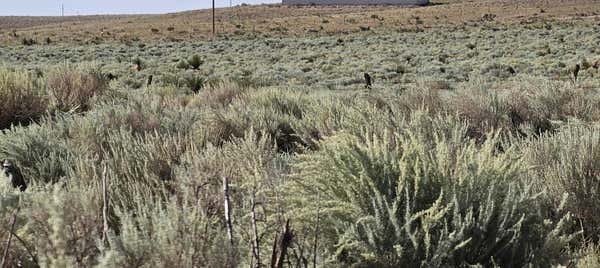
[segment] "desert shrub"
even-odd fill
[[[479,146],[472,142],[456,142],[466,138],[468,130],[466,125],[454,123],[453,127],[445,130],[446,134],[418,127],[405,129],[402,134],[390,132],[382,136],[367,132],[359,135],[341,133],[323,140],[320,151],[300,156],[294,166],[290,194],[294,197],[292,205],[297,215],[304,215],[307,224],[318,233],[321,257],[329,262],[344,265],[391,267],[403,266],[418,267],[460,266],[465,265],[502,266],[546,265],[562,257],[560,252],[572,238],[564,231],[569,225],[568,215],[557,222],[547,221],[540,212],[539,196],[530,183],[521,180],[527,169],[511,150],[497,153],[494,136]],[[321,212],[320,222],[315,222],[317,210]]]
[[[399,101],[399,106],[405,113],[416,110],[426,110],[433,114],[438,113],[443,113],[447,108],[444,102],[442,90],[438,88],[429,86],[425,81],[419,81],[415,87],[411,87],[404,93]]]
[[[60,184],[31,195],[29,200],[24,202],[23,216],[29,218],[23,232],[27,234],[27,238],[35,248],[40,265],[48,267],[67,266],[90,266],[96,263],[96,258],[100,253],[98,247],[102,229],[101,209],[102,203],[101,192],[89,187],[66,187]]]
[[[191,56],[187,61],[188,66],[195,70],[198,70],[199,68],[204,62],[198,54]]]
[[[133,135],[127,130],[122,129],[108,134],[102,147],[103,153],[101,159],[93,155],[81,155],[77,158],[69,171],[69,177],[84,179],[91,182],[100,180],[104,165],[101,161],[105,162],[108,168],[108,177],[115,178],[111,183],[113,200],[126,204],[130,204],[135,196],[135,192],[142,190],[149,193],[158,194],[165,190],[168,190],[173,179],[175,166],[179,163],[179,158],[186,150],[189,143],[185,137],[172,136],[156,133],[149,133],[141,136]],[[91,161],[95,165],[90,165]]]
[[[507,134],[518,134],[522,136],[535,135],[555,130],[558,124],[575,118],[588,122],[597,120],[598,116],[596,110],[600,107],[594,92],[580,88],[558,81],[550,81],[533,77],[519,76],[513,80],[495,85],[479,80],[475,80],[466,84],[462,84],[460,89],[443,99],[443,105],[448,107],[447,111],[457,114],[469,122],[471,136],[478,139],[484,138],[484,134],[492,130],[501,130]]]
[[[272,81],[262,77],[254,77],[250,71],[243,71],[242,74],[237,76],[231,77],[231,81],[241,88],[258,88],[267,86],[271,85]]]
[[[183,78],[189,90],[190,90],[194,93],[197,93],[204,88],[206,80],[205,78],[198,75],[192,74],[188,74],[190,75],[187,75]]]
[[[219,218],[199,208],[190,200],[179,202],[170,199],[165,201],[148,198],[141,198],[142,194],[136,196],[134,207],[119,207],[115,209],[119,222],[119,234],[110,236],[109,243],[111,247],[105,250],[100,261],[100,267],[150,267],[214,267],[235,265],[235,261],[230,258],[230,249],[222,224],[218,224]]]
[[[99,193],[96,189],[89,187],[72,187],[61,184],[44,188],[38,187],[28,188],[28,192],[16,196],[9,192],[2,191],[0,194],[2,219],[6,219],[14,210],[17,205],[19,209],[15,226],[15,233],[18,237],[13,239],[6,265],[12,267],[24,266],[31,267],[64,267],[91,266],[96,263],[95,257],[99,255],[98,242],[101,237],[101,231],[102,223],[99,212],[102,204]],[[8,232],[3,232],[0,236],[5,242],[8,237]],[[10,203],[11,199],[20,201]],[[34,193],[30,193],[33,189]]]
[[[302,120],[293,119],[291,122],[293,127],[303,140],[310,148],[314,148],[318,147],[317,141],[324,137],[332,135],[339,131],[345,131],[349,133],[360,133],[365,129],[374,129],[378,133],[382,133],[386,130],[397,129],[411,112],[405,105],[409,103],[406,99],[402,96],[384,93],[354,94],[330,94],[316,93],[309,98],[302,97],[301,116]],[[410,103],[410,104],[418,108],[418,104]]]
[[[238,189],[246,184],[258,173],[272,175],[276,173],[273,163],[277,157],[275,145],[271,142],[271,138],[268,134],[251,129],[242,134],[240,138],[235,138],[219,147],[209,145],[203,148],[194,147],[181,156],[181,163],[176,170],[176,176],[179,192],[191,194],[201,194],[206,197],[216,198],[203,200],[203,207],[209,210],[214,209],[219,210],[223,207],[218,205],[222,197],[220,192],[215,196],[216,190],[222,187],[222,178],[227,177],[234,188]],[[239,202],[245,198],[243,191],[234,191],[232,200]]]
[[[185,85],[184,81],[178,75],[171,73],[165,73],[160,76],[159,80],[159,84],[162,86],[167,86],[184,87]]]
[[[198,99],[199,104],[203,106],[208,106],[216,109],[217,108],[225,107],[232,103],[235,99],[243,95],[244,91],[243,89],[230,82],[226,82],[214,86],[210,86],[199,94]]]
[[[196,143],[204,145],[210,144],[218,146],[236,137],[242,137],[245,130],[250,127],[243,121],[239,118],[231,113],[213,111],[208,114],[200,121],[195,123],[196,127],[193,135]]]
[[[176,65],[177,68],[180,69],[184,69],[186,70],[190,68],[190,64],[185,60],[180,60]]]
[[[500,129],[511,130],[512,125],[510,119],[507,115],[507,105],[501,97],[487,85],[479,81],[458,90],[449,103],[452,107],[451,109],[462,118],[470,123],[470,133],[471,137],[481,140],[485,138],[485,135],[491,131]]]
[[[510,82],[507,86],[510,90],[505,94],[510,95],[522,96],[522,99],[527,100],[527,107],[529,115],[522,116],[532,122],[544,120],[545,119],[556,121],[566,121],[570,119],[575,118],[587,121],[597,121],[600,117],[597,111],[600,106],[595,91],[575,86],[569,83],[531,77],[519,77],[514,81]]]
[[[581,268],[588,268],[599,267],[600,265],[600,249],[595,245],[589,245],[580,251],[583,256],[577,261],[576,267]]]
[[[268,133],[250,129],[240,138],[235,138],[219,147],[210,145],[198,152],[191,150],[184,156],[177,173],[177,179],[182,192],[196,195],[197,206],[218,215],[223,215],[222,197],[223,178],[227,177],[230,184],[230,193],[233,223],[234,246],[237,251],[236,255],[241,263],[253,256],[245,248],[245,241],[253,241],[252,233],[247,231],[252,225],[251,217],[253,203],[256,207],[257,229],[259,236],[259,243],[262,250],[263,264],[268,260],[273,236],[283,224],[283,203],[284,197],[281,186],[287,169],[284,157],[277,153],[276,147]]]
[[[20,205],[21,194],[20,194],[19,190],[13,189],[11,184],[5,183],[0,183],[0,219],[7,230],[0,232],[0,238],[3,242],[8,240],[8,229],[12,221],[14,213],[17,212],[17,215],[15,223],[15,231],[19,236],[20,239],[23,233],[18,230],[27,222],[27,218],[21,213],[17,209]],[[13,243],[7,252],[7,255],[5,261],[6,265],[11,266],[15,266],[19,263],[33,267],[35,265],[36,259],[34,253],[30,254],[27,251],[33,247],[28,243],[25,245],[13,237]],[[4,174],[0,174],[0,179],[6,179]],[[5,248],[5,244],[3,244],[3,251]]]
[[[251,90],[247,89],[242,97],[236,98],[226,109],[213,111],[210,122],[207,134],[213,144],[218,144],[219,141],[226,141],[232,137],[240,137],[243,133],[251,128],[269,134],[279,151],[291,153],[296,152],[300,152],[306,144],[303,140],[300,131],[295,123],[303,118],[303,112],[308,103],[308,99],[297,93],[285,94],[279,91],[266,89]]]
[[[28,183],[34,182],[43,183],[54,182],[66,175],[66,171],[71,162],[75,152],[63,135],[57,126],[51,127],[48,122],[43,122],[45,123],[32,125],[26,128],[20,127],[13,128],[4,132],[0,133],[0,158],[13,160],[21,170],[25,178]]]
[[[65,112],[69,111],[82,112],[88,111],[92,105],[91,101],[93,97],[101,94],[108,88],[108,81],[98,68],[90,65],[74,66],[67,64],[63,64],[52,70],[48,75],[46,83],[47,88],[50,99],[52,109]]]
[[[93,128],[92,132],[101,131],[113,131],[123,128],[128,130],[135,134],[151,133],[155,131],[172,134],[178,133],[184,135],[190,132],[194,122],[198,120],[200,116],[200,112],[190,107],[185,107],[185,100],[181,100],[186,96],[157,96],[153,94],[143,94],[137,93],[122,104],[114,104],[104,105],[90,112],[80,119],[81,128]]]
[[[564,207],[573,214],[576,218],[581,220],[582,225],[585,236],[597,242],[600,237],[600,204],[596,201],[599,199],[600,185],[600,131],[599,127],[591,127],[572,125],[567,125],[553,135],[545,135],[524,145],[526,158],[529,163],[534,167],[531,172],[538,184],[547,187],[548,195],[554,207]],[[564,198],[566,194],[568,196],[564,204]]]
[[[47,102],[42,89],[42,83],[28,72],[20,70],[16,71],[0,68],[0,107],[2,107],[2,111],[0,114],[0,129],[4,129],[8,128],[12,125],[25,125],[37,120],[46,112],[47,106]]]
[[[261,106],[271,110],[275,113],[290,116],[296,119],[301,120],[303,117],[303,112],[309,100],[300,94],[294,93],[286,94],[278,90],[266,90],[255,91],[248,95],[243,101],[256,106]]]

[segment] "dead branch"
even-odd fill
[[[107,238],[109,230],[108,217],[109,209],[108,182],[108,165],[109,164],[105,163],[103,173],[103,211],[102,209],[103,215],[103,231],[102,240],[104,244],[106,243],[108,238]]]
[[[7,261],[8,253],[11,245],[12,237],[14,232],[15,224],[16,226],[17,215],[20,209],[20,208],[17,207],[13,213],[13,215],[10,230],[8,239],[4,251],[1,262],[0,267],[4,268],[6,264],[6,259]]]
[[[287,249],[291,243],[294,237],[292,230],[290,229],[289,222],[289,218],[286,222],[286,223],[279,247],[277,259],[275,267],[278,268],[282,268],[286,256],[287,250]]]
[[[255,266],[253,267],[261,267],[260,254],[260,250],[259,237],[258,230],[256,222],[256,214],[255,209],[256,205],[255,198],[255,193],[252,194],[251,205],[251,215],[253,234],[253,254],[256,260]]]

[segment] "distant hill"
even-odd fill
[[[289,6],[276,4],[222,8],[217,9],[217,31],[219,36],[231,38],[244,38],[248,36],[295,36],[320,35],[369,30],[415,30],[433,27],[458,26],[467,23],[478,23],[489,19],[506,22],[517,22],[529,19],[557,19],[568,17],[596,18],[600,13],[600,6],[596,0],[573,0],[557,1],[531,0],[524,2],[515,0],[503,1],[447,1],[432,1],[430,5],[419,7],[384,6]],[[30,38],[41,41],[49,37],[54,42],[128,42],[140,40],[166,40],[170,41],[191,40],[205,40],[211,38],[211,10],[195,10],[176,13],[157,15],[131,15],[48,17],[0,17],[0,42],[18,44],[22,38]]]

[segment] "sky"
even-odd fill
[[[64,4],[65,15],[116,14],[135,14],[164,13],[199,9],[210,8],[212,4],[211,0],[0,0],[0,16],[59,16],[61,13],[61,4]],[[235,5],[243,3],[251,4],[268,3],[280,3],[282,0],[231,0],[232,4]],[[230,0],[215,0],[216,5],[222,7],[229,6]]]

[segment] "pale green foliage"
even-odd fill
[[[111,249],[105,252],[104,260],[117,266],[124,267],[216,267],[224,265],[223,261],[228,259],[229,250],[226,237],[218,218],[214,215],[209,215],[206,210],[186,200],[181,204],[174,200],[167,200],[163,201],[151,198],[143,198],[139,195],[135,198],[133,208],[117,208],[116,215],[120,220],[119,236],[111,235],[109,241]],[[115,267],[108,264],[103,264],[99,267]],[[149,203],[156,204],[148,207]],[[109,258],[116,258],[116,260],[109,260]]]
[[[188,66],[195,70],[199,69],[199,68],[204,62],[198,54],[191,56],[187,61]]]
[[[486,266],[494,263],[503,266],[521,266],[529,263],[538,265],[546,261],[543,256],[546,239],[551,239],[564,247],[571,238],[563,233],[569,224],[545,222],[539,211],[538,195],[529,184],[520,181],[519,176],[525,173],[523,162],[509,153],[496,152],[497,140],[493,138],[478,146],[471,142],[460,142],[466,135],[466,126],[455,123],[449,133],[409,126],[400,133],[389,132],[380,138],[366,131],[361,135],[338,134],[325,140],[319,152],[300,157],[291,194],[297,196],[300,203],[313,211],[322,210],[324,221],[320,226],[322,234],[330,234],[325,243],[325,248],[336,254],[330,261],[349,264],[358,263],[381,266],[395,266],[399,265],[431,267],[450,265],[480,264]]]
[[[0,60],[29,70],[0,69],[0,160],[10,158],[21,170],[30,187],[22,194],[5,183],[0,184],[0,241],[6,241],[12,212],[19,205],[16,232],[23,241],[16,240],[9,250],[8,266],[34,266],[36,259],[42,266],[109,267],[246,267],[255,261],[250,249],[253,242],[252,200],[263,266],[268,268],[275,237],[281,237],[283,225],[289,219],[294,236],[284,263],[294,267],[318,266],[499,267],[594,265],[597,253],[592,244],[598,244],[597,147],[600,104],[598,71],[592,67],[599,32],[593,21],[563,22],[537,21],[520,25],[467,24],[450,31],[436,28],[405,32],[384,32],[378,26],[367,32],[300,38],[266,38],[253,35],[194,42],[109,43],[74,46],[51,45],[26,48],[1,47]],[[227,237],[224,215],[223,176],[229,178],[233,229],[232,244]],[[108,240],[102,244],[102,183],[105,168],[109,183]],[[567,73],[577,61],[583,66],[577,82],[571,82]],[[363,72],[369,72],[375,79],[373,90],[364,90]],[[66,64],[65,57],[74,63],[102,59],[96,64]],[[144,86],[152,74],[153,85]]]
[[[538,140],[527,143],[525,153],[529,163],[533,166],[531,173],[540,187],[548,189],[548,194],[554,206],[560,209],[565,209],[573,213],[575,217],[581,220],[584,231],[584,235],[596,240],[600,231],[600,204],[596,201],[600,199],[600,170],[597,164],[600,160],[600,129],[596,126],[590,127],[571,124],[561,128],[555,135],[544,135]],[[567,195],[566,201],[563,196]]]
[[[234,246],[237,251],[236,256],[242,264],[247,260],[246,242],[252,239],[250,216],[251,199],[253,195],[258,206],[256,212],[260,220],[257,225],[260,233],[266,236],[259,241],[264,249],[270,249],[271,243],[271,235],[282,223],[283,219],[281,214],[282,204],[281,182],[283,164],[268,134],[251,129],[246,131],[242,138],[234,138],[231,142],[223,144],[220,148],[209,144],[203,151],[196,148],[189,151],[183,156],[181,165],[176,171],[176,177],[179,182],[177,192],[181,195],[195,196],[197,207],[209,215],[222,220],[223,210],[223,196],[214,194],[222,192],[222,183],[223,177],[227,177],[230,183],[234,241]]]
[[[0,158],[13,160],[21,169],[30,184],[32,181],[45,183],[57,181],[65,175],[69,165],[74,157],[74,153],[73,149],[65,139],[63,139],[59,130],[50,128],[46,122],[40,125],[36,124],[32,125],[27,128],[16,128],[0,133]]]
[[[580,268],[589,268],[600,267],[600,251],[597,246],[593,245],[590,245],[581,252],[583,256],[581,257],[577,263],[577,267]]]
[[[101,229],[99,223],[101,223],[99,214],[101,203],[97,191],[90,187],[71,187],[61,184],[55,186],[50,186],[46,189],[38,188],[34,194],[27,193],[20,195],[20,208],[15,232],[24,241],[25,245],[19,241],[15,241],[14,248],[18,253],[14,255],[14,264],[18,260],[32,266],[33,262],[28,253],[35,254],[38,263],[43,267],[58,267],[89,266],[95,263],[95,258],[99,253],[97,245]],[[10,194],[2,193],[2,198],[8,198]],[[7,211],[4,215],[10,215],[12,211]],[[32,252],[28,252],[27,248],[35,250]]]

